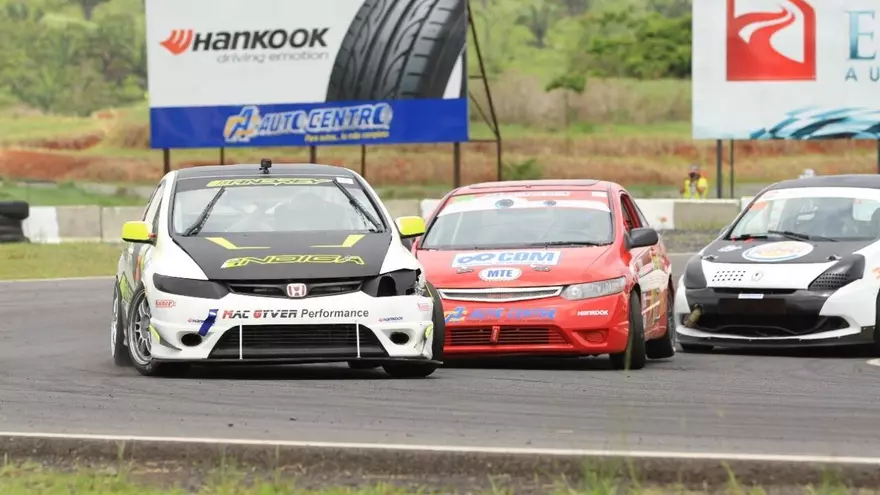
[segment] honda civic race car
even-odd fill
[[[132,365],[143,375],[175,373],[190,364],[233,363],[309,363],[348,362],[352,368],[382,367],[393,377],[425,377],[434,372],[443,356],[444,326],[441,302],[422,272],[423,268],[401,240],[422,235],[425,225],[422,217],[401,217],[394,222],[376,194],[361,176],[344,168],[310,164],[273,165],[265,159],[261,164],[193,168],[170,172],[158,184],[140,220],[126,223],[121,232],[126,245],[118,264],[112,309],[111,352],[117,365]]]
[[[704,352],[719,347],[831,346],[853,344],[877,344],[877,324],[880,283],[880,178],[874,174],[818,177],[789,180],[774,184],[760,192],[718,238],[689,260],[679,283],[675,304],[676,333],[683,351]]]
[[[413,249],[442,300],[446,324],[445,358],[505,356],[550,356],[569,357],[609,355],[614,368],[644,368],[647,358],[669,358],[675,354],[671,322],[673,295],[670,263],[657,232],[651,228],[629,194],[617,184],[590,180],[543,180],[477,184],[453,190],[441,202],[429,219],[426,235],[414,241]]]

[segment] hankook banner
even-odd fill
[[[184,148],[453,142],[468,141],[468,109],[465,62],[467,25],[465,0],[173,0],[146,0],[148,79],[151,116],[151,143],[153,148]]]

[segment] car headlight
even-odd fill
[[[380,275],[365,282],[362,288],[363,292],[373,297],[389,297],[411,295],[417,295],[421,296],[427,294],[425,277],[421,270],[399,270]]]
[[[560,296],[569,300],[581,300],[611,295],[619,293],[624,291],[626,286],[626,277],[619,277],[619,278],[587,283],[571,285],[565,288]]]
[[[687,289],[703,289],[707,287],[707,283],[702,266],[702,258],[700,255],[696,255],[689,260],[686,266],[683,278],[684,287]]]
[[[227,295],[229,291],[227,287],[221,284],[212,281],[180,278],[154,274],[153,277],[153,282],[157,290],[167,293],[191,297],[207,299],[220,299]]]

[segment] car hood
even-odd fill
[[[174,240],[199,266],[210,280],[252,280],[360,278],[379,275],[392,238],[391,233],[350,234],[343,232],[298,232],[294,233],[226,234],[222,237],[202,236],[189,237],[175,236]]]
[[[417,257],[424,267],[427,279],[437,288],[528,287],[581,283],[604,278],[594,273],[590,269],[597,261],[606,257],[610,250],[610,246],[553,249],[523,249],[464,251],[417,250]]]
[[[704,257],[708,256],[710,261],[717,263],[734,264],[789,264],[822,263],[833,261],[835,257],[843,257],[853,253],[871,244],[874,240],[847,241],[837,242],[806,242],[790,240],[766,239],[743,241],[733,241],[718,239],[707,246],[702,253]]]

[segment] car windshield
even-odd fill
[[[349,178],[271,177],[270,178],[233,179],[211,178],[188,178],[178,181],[173,204],[172,224],[174,233],[184,235],[207,235],[211,233],[301,232],[316,231],[384,231],[382,218],[362,188]],[[200,217],[216,196],[216,202],[210,210],[201,227],[193,230],[193,226],[199,223]],[[353,204],[339,186],[344,187],[365,211]],[[370,216],[378,225],[371,223]]]
[[[822,242],[869,240],[880,238],[880,191],[866,188],[825,188],[812,187],[775,190],[768,191],[759,197],[740,220],[734,225],[727,237],[729,239],[777,236]]]
[[[424,238],[421,247],[427,249],[461,249],[541,246],[546,245],[602,245],[611,243],[613,234],[611,214],[606,193],[597,191],[570,192],[566,191],[544,191],[536,192],[464,195],[451,198],[441,211]]]

